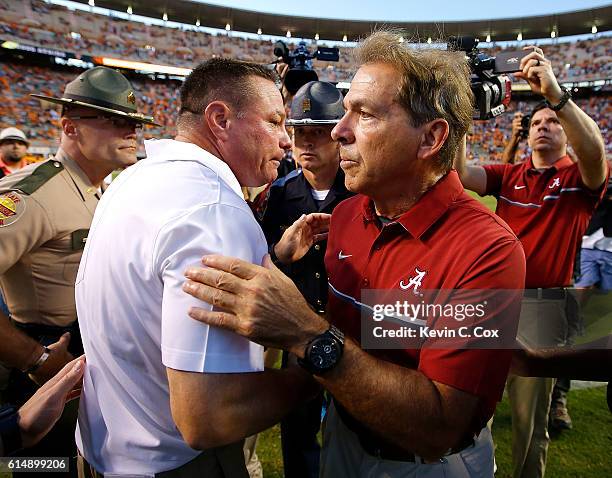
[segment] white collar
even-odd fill
[[[164,160],[183,160],[196,161],[214,171],[226,185],[230,187],[236,194],[243,198],[241,187],[236,177],[228,165],[223,161],[211,153],[192,143],[185,142],[172,139],[153,139],[144,141],[145,150],[148,157],[160,157]]]

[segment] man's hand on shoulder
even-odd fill
[[[183,286],[183,291],[216,307],[212,311],[194,307],[189,312],[190,317],[205,323],[232,331],[262,345],[289,351],[302,358],[306,345],[314,338],[329,328],[328,322],[311,309],[293,282],[274,265],[269,256],[264,257],[264,267],[234,258],[214,255],[204,257],[203,262],[205,268],[189,268],[185,274],[188,279]]]

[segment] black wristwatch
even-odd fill
[[[0,437],[2,444],[4,455],[10,455],[19,451],[22,449],[22,438],[18,423],[18,409],[12,405],[7,405],[0,407]]]
[[[344,334],[336,327],[332,325],[327,331],[311,340],[306,346],[304,359],[298,359],[298,364],[311,373],[317,375],[321,375],[335,367],[340,360],[342,356],[344,344]]]
[[[275,252],[275,249],[276,243],[274,243],[269,246],[269,253],[271,260],[276,267],[281,268],[283,265],[281,261],[278,258]]]
[[[562,85],[560,85],[560,89],[564,92],[558,104],[557,105],[553,105],[547,100],[546,99],[547,106],[551,109],[556,112],[560,111],[571,98],[572,98],[570,90],[569,90]]]

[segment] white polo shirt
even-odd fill
[[[76,305],[87,360],[76,437],[78,447],[88,462],[99,472],[145,476],[176,468],[197,456],[199,452],[190,448],[182,438],[171,416],[166,368],[193,372],[226,373],[263,371],[263,348],[232,333],[208,326],[190,318],[187,313],[191,306],[212,307],[183,292],[184,272],[189,265],[200,265],[203,254],[214,253],[237,257],[259,264],[267,251],[265,237],[243,198],[238,181],[225,163],[193,144],[171,140],[145,141],[147,158],[122,173],[106,191],[97,207],[77,276],[76,287]]]

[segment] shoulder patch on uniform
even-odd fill
[[[283,187],[290,180],[297,177],[302,174],[302,170],[301,169],[297,169],[290,172],[290,173],[283,177],[279,178],[272,183],[271,187]]]
[[[23,197],[13,190],[2,194],[0,194],[0,227],[8,226],[16,222],[23,214],[26,208],[26,204]]]
[[[64,168],[61,162],[54,160],[49,160],[34,169],[30,175],[24,178],[12,187],[12,189],[17,190],[27,195],[30,195],[51,179],[53,177],[63,170]]]

